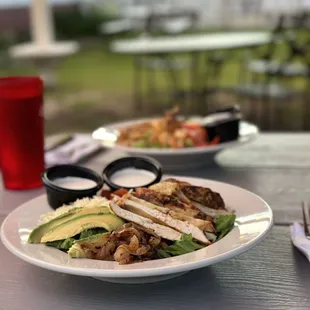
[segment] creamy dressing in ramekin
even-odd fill
[[[57,178],[52,180],[53,184],[54,184],[59,187],[66,189],[80,190],[84,190],[93,188],[97,186],[97,183],[94,181],[90,179],[79,177],[64,177],[62,178]]]
[[[150,183],[156,179],[156,175],[153,173],[149,171],[142,169],[129,168],[125,168],[115,172],[112,176],[111,174],[110,180],[115,184],[119,186],[128,187],[136,187],[143,186]]]

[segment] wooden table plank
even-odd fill
[[[310,308],[310,272],[309,263],[305,257],[292,246],[287,227],[275,227],[263,243],[248,252],[230,260],[189,273],[179,278],[155,284],[131,285],[110,284],[93,279],[62,274],[49,271],[27,264],[11,254],[0,243],[0,255],[1,259],[0,272],[0,309],[11,310],[33,310],[38,309],[51,310],[58,309],[69,310],[88,309],[131,310],[147,309],[151,310],[164,309],[219,309],[224,310],[273,309],[277,310],[292,309],[301,310]]]
[[[229,149],[222,152],[217,156],[217,162],[222,166],[235,168],[239,167],[243,168],[248,167],[253,168],[310,168],[310,133],[263,133],[254,141],[239,147]]]
[[[28,200],[32,199],[44,193],[45,191],[43,187],[38,189],[21,191],[19,189],[18,191],[14,190],[5,190],[3,185],[2,182],[2,178],[0,173],[0,217],[2,214],[2,216],[6,215],[16,208],[17,207]]]

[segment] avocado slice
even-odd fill
[[[71,210],[47,222],[42,224],[34,229],[30,234],[28,239],[28,243],[39,243],[41,242],[41,238],[49,231],[55,227],[56,227],[67,221],[81,216],[85,214],[90,214],[102,212],[103,213],[111,213],[110,209],[108,207],[104,206],[101,206],[97,207],[89,207],[85,208],[85,207],[71,209]]]
[[[87,258],[85,253],[81,245],[81,244],[86,243],[90,243],[93,247],[99,246],[103,246],[109,239],[110,233],[106,232],[108,233],[103,233],[94,235],[87,238],[82,239],[75,242],[74,243],[70,248],[68,252],[68,255],[72,258]]]
[[[123,220],[115,215],[110,213],[96,213],[91,214],[87,214],[76,217],[65,222],[53,228],[43,235],[41,239],[41,243],[44,243],[59,240],[66,239],[74,236],[80,233],[85,230],[93,228],[104,228],[108,231],[115,230],[124,224]]]

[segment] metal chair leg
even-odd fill
[[[309,75],[305,78],[307,79],[306,83],[306,87],[304,92],[303,105],[303,130],[308,131],[306,130],[310,130],[309,117],[310,119],[310,107],[309,103],[310,95],[310,77]]]
[[[168,82],[170,85],[171,86],[170,89],[172,89],[172,95],[171,93],[172,98],[171,100],[173,105],[176,95],[178,95],[179,94],[181,90],[180,83],[178,76],[173,68],[171,57],[172,56],[166,55],[161,55],[161,58],[165,63],[166,68],[168,68],[167,76],[168,78]]]
[[[271,91],[271,87],[270,89],[273,80],[272,76],[271,76],[267,74],[266,77],[265,82],[266,80],[265,84],[263,84],[266,88],[266,96],[263,97],[263,99],[265,103],[267,106],[265,110],[268,111],[268,127],[269,131],[273,126],[274,116],[274,100],[272,100],[272,96],[270,92]],[[263,93],[265,93],[264,91]]]
[[[198,53],[193,52],[192,54],[191,69],[191,84],[190,99],[190,103],[192,103],[194,107],[194,112],[199,112],[199,108],[198,104],[199,100],[197,100],[197,85],[200,85],[199,80],[199,66],[200,54]]]
[[[148,100],[154,101],[152,100],[155,99],[155,92],[156,94],[155,88],[156,90],[155,83],[155,71],[151,69],[149,69],[147,73],[147,78],[148,90],[147,88],[148,94]]]
[[[142,99],[142,86],[141,88],[142,79],[141,81],[142,75],[142,71],[140,66],[138,57],[136,57],[134,58],[133,67],[134,72],[133,81],[133,87],[134,91],[133,96],[133,104],[135,109],[141,109],[143,108]]]

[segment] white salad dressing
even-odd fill
[[[96,182],[90,179],[78,177],[65,177],[63,178],[59,178],[52,180],[53,183],[58,186],[62,188],[68,189],[79,190],[84,190],[92,188],[96,186],[97,184]]]
[[[129,168],[125,168],[115,172],[110,178],[111,181],[115,184],[126,187],[136,187],[146,185],[150,183],[156,179],[156,175],[153,173],[149,171],[141,169]]]

